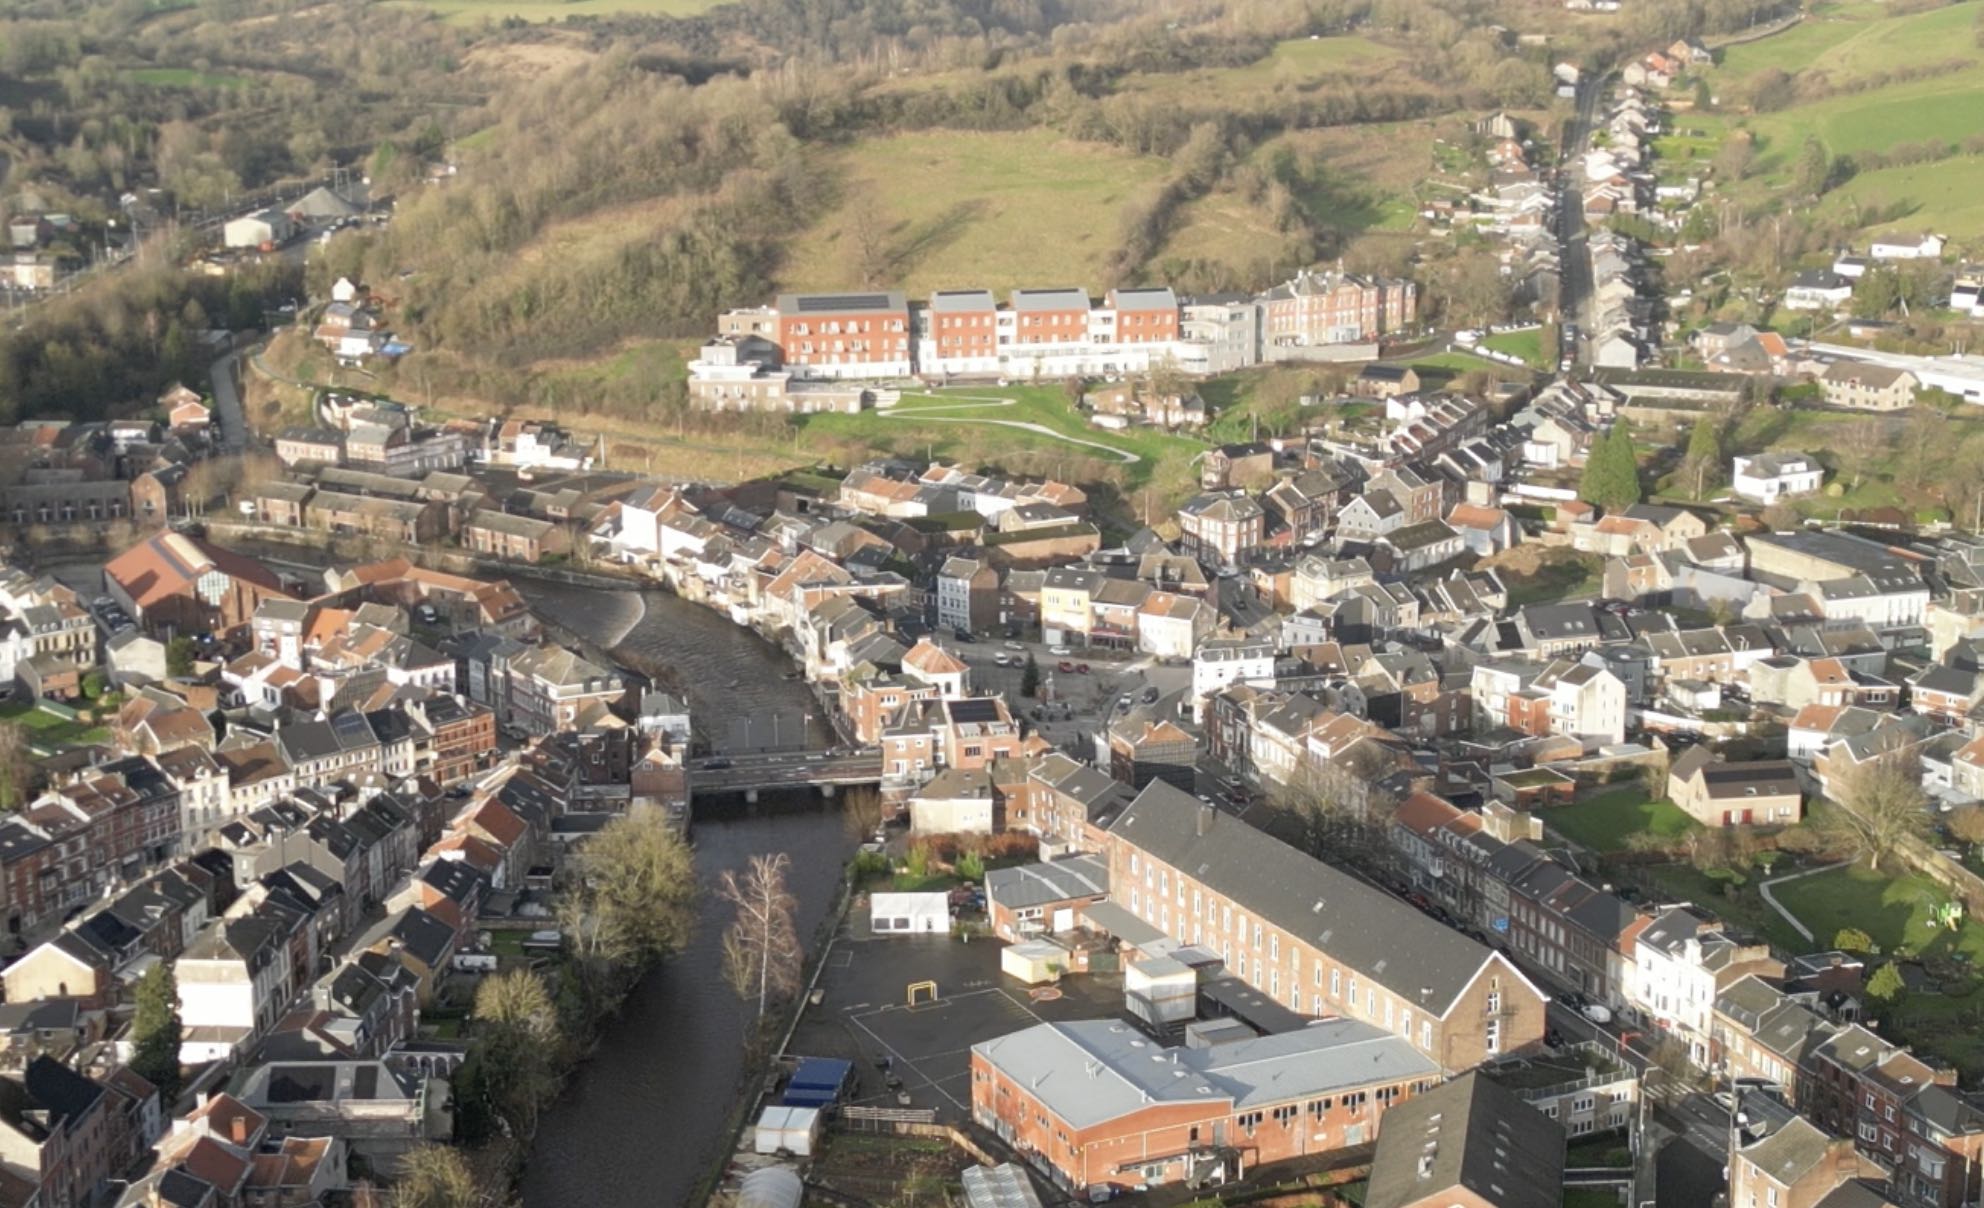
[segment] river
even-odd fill
[[[731,1139],[725,1127],[743,1074],[744,1008],[720,977],[721,937],[728,913],[706,893],[690,947],[645,978],[542,1123],[523,1178],[524,1208],[566,1208],[572,1206],[667,1208],[686,1203],[705,1172],[722,1157]],[[689,697],[698,728],[721,748],[769,745],[767,719],[777,714],[788,719],[778,741],[793,746],[795,723],[816,746],[831,743],[804,682],[786,678],[791,663],[769,644],[710,610],[661,593],[604,592],[517,581],[518,587],[538,610],[642,663],[666,666]],[[840,873],[861,837],[840,811],[808,793],[721,817],[698,813],[693,832],[698,873],[707,885],[723,869],[740,869],[752,854],[779,850],[792,856],[791,888],[798,901],[799,933],[810,941],[829,911]]]

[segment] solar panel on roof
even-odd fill
[[[886,309],[890,302],[889,294],[804,295],[795,299],[797,309],[802,313],[834,312],[851,310]]]
[[[985,723],[999,720],[999,715],[995,701],[987,699],[970,699],[949,702],[949,711],[953,721],[963,723]]]

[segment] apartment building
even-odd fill
[[[1417,287],[1410,281],[1304,270],[1288,281],[1271,289],[1261,297],[1264,342],[1269,348],[1327,345],[1373,341],[1411,325],[1416,319]]]
[[[777,340],[785,364],[803,376],[827,378],[876,378],[907,377],[913,372],[909,306],[901,290],[868,293],[780,294],[775,301]]]

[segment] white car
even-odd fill
[[[1581,1012],[1586,1019],[1594,1023],[1602,1025],[1610,1023],[1612,1019],[1612,1013],[1610,1009],[1600,1004],[1592,1003],[1584,1006]]]
[[[1024,653],[1024,647],[1022,643],[1015,641],[1007,641],[1001,644],[1005,650],[1017,653]]]
[[[1071,649],[1065,645],[1054,645],[1049,648],[1049,653],[1057,657],[1071,655]]]

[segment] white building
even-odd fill
[[[190,1064],[229,1059],[248,1042],[266,1033],[279,1019],[286,1008],[290,974],[290,952],[287,933],[274,920],[253,914],[245,917],[212,921],[173,965],[183,1032],[181,1060]]]
[[[223,244],[229,248],[256,248],[268,244],[280,244],[287,241],[294,233],[294,225],[286,214],[279,210],[271,209],[229,220],[223,225]]]
[[[1720,991],[1741,978],[1753,974],[1772,976],[1782,973],[1783,966],[1772,958],[1766,945],[1740,943],[1721,932],[1714,920],[1685,907],[1674,907],[1660,915],[1636,938],[1634,971],[1626,987],[1627,1002],[1650,1023],[1687,1044],[1692,1062],[1705,1067],[1709,1062],[1711,1026],[1715,1001]]]
[[[1195,710],[1202,709],[1205,699],[1232,683],[1244,683],[1259,686],[1273,686],[1275,671],[1276,646],[1272,641],[1247,639],[1216,639],[1202,644],[1193,656],[1193,693]]]
[[[1624,741],[1628,694],[1625,683],[1610,671],[1586,664],[1579,664],[1553,677],[1547,685],[1550,696],[1549,710],[1552,732],[1603,745],[1620,743]]]
[[[1869,255],[1875,260],[1898,260],[1937,259],[1941,257],[1946,241],[1944,236],[1931,233],[1908,233],[1877,236],[1870,242]]]
[[[1820,489],[1824,475],[1823,467],[1813,458],[1802,453],[1775,451],[1753,456],[1737,456],[1733,463],[1732,490],[1741,497],[1767,504],[1786,498],[1814,493]]]

